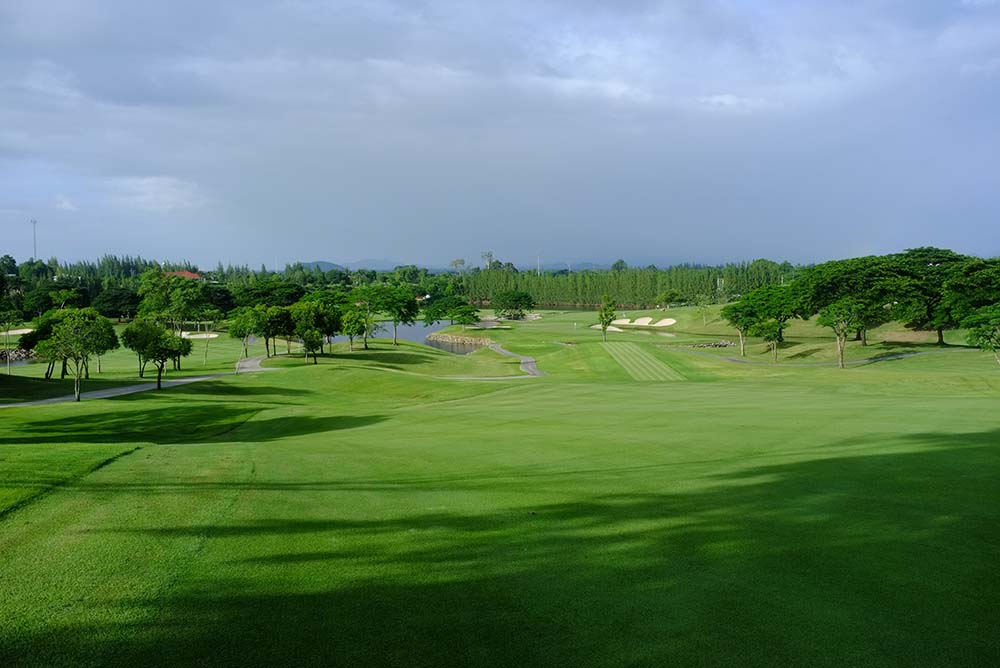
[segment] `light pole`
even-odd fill
[[[31,218],[31,222],[33,229],[33,260],[37,260],[37,220]]]

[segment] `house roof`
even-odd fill
[[[184,278],[193,279],[202,279],[202,275],[188,271],[171,271],[169,272],[165,272],[165,276],[179,276]]]

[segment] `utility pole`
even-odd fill
[[[37,220],[31,218],[31,222],[33,229],[33,255],[32,260],[38,260],[37,251]]]

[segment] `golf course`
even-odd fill
[[[1000,664],[1000,424],[1000,371],[990,354],[964,345],[962,331],[949,331],[945,346],[892,322],[868,332],[868,345],[850,341],[843,370],[830,331],[802,319],[789,324],[778,361],[755,339],[739,357],[734,331],[713,309],[626,310],[620,317],[658,326],[621,326],[604,340],[593,311],[537,310],[538,317],[488,329],[450,327],[447,334],[488,337],[502,351],[534,359],[541,376],[525,374],[518,359],[485,347],[465,356],[379,337],[364,351],[338,342],[315,360],[297,343],[279,345],[258,371],[232,373],[242,353],[241,341],[226,334],[195,350],[165,381],[201,377],[199,381],[110,398],[25,406],[20,403],[73,394],[72,380],[41,380],[44,364],[16,365],[0,382],[0,665],[9,666],[851,666],[987,666]],[[83,392],[138,384],[135,355],[122,348],[104,355],[102,373],[84,382]],[[264,356],[262,342],[253,342],[247,355]]]

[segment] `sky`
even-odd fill
[[[112,253],[197,262],[281,266],[291,261],[379,259],[442,266],[457,257],[476,265],[485,251],[518,264],[627,260],[631,264],[738,261],[762,257],[803,263],[935,244],[982,256],[1000,255],[1000,0],[662,0],[475,0],[231,1],[3,0],[0,4],[0,251],[24,260],[32,254],[31,218],[38,221],[38,256],[76,260]]]

